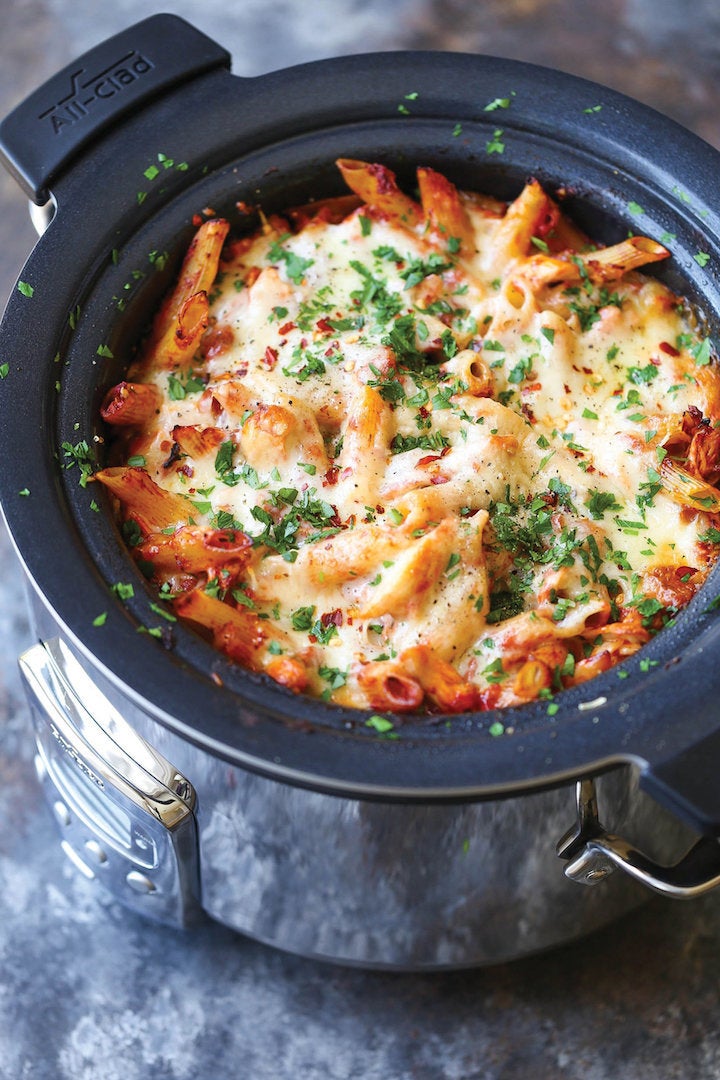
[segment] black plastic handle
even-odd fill
[[[218,67],[230,67],[230,53],[177,15],[159,14],[148,18],[97,45],[51,78],[19,105],[0,125],[0,158],[30,198],[38,204],[46,203],[52,181],[84,147],[120,118],[144,103],[165,93],[174,86]]]

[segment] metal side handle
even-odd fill
[[[720,840],[714,837],[702,837],[674,866],[660,866],[622,838],[606,832],[599,820],[594,783],[591,778],[578,781],[576,791],[577,823],[558,843],[557,854],[567,862],[563,872],[571,880],[588,885],[595,885],[616,869],[621,870],[651,890],[664,896],[679,899],[690,899],[701,895],[720,885]]]
[[[194,816],[195,792],[188,780],[137,734],[113,706],[59,638],[33,646],[20,657],[19,666],[32,713],[37,748],[36,767],[44,792],[61,832],[61,847],[75,867],[87,877],[96,880],[124,904],[162,922],[183,927],[193,921],[200,912],[196,824]]]

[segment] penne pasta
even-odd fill
[[[208,326],[209,318],[208,310],[209,306],[207,293],[201,291],[191,295],[182,302],[173,321],[154,347],[153,352],[146,362],[152,362],[163,368],[178,368],[191,360],[199,347],[202,336]]]
[[[358,671],[357,682],[365,697],[370,708],[400,713],[419,710],[425,696],[425,691],[420,682],[406,672],[401,662],[382,661],[365,663]]]
[[[143,468],[121,466],[103,469],[95,474],[95,479],[101,482],[120,501],[125,515],[133,517],[146,533],[155,532],[187,521],[192,516],[193,506],[184,496],[168,491],[156,483]]]
[[[211,579],[223,574],[223,585],[227,586],[244,572],[252,558],[252,542],[244,533],[229,529],[223,530],[212,530],[189,525],[181,526],[172,533],[152,532],[136,547],[134,553],[137,558],[152,565],[156,572],[163,574],[171,574],[179,571],[185,574],[206,576]]]
[[[172,436],[182,453],[194,459],[201,458],[216,453],[225,436],[222,430],[216,427],[208,427],[200,428],[194,425],[176,425],[172,430]]]
[[[471,218],[464,205],[456,187],[443,175],[429,168],[418,168],[417,175],[421,204],[425,214],[430,222],[446,242],[455,240],[462,255],[469,257],[476,251],[475,236]]]
[[[338,159],[337,165],[346,184],[370,207],[378,210],[389,218],[396,224],[411,229],[424,223],[422,208],[402,192],[397,184],[395,174],[383,165],[371,164],[352,159]]]
[[[175,334],[182,310],[191,298],[200,294],[208,294],[217,275],[221,251],[229,230],[229,223],[221,219],[212,219],[200,226],[193,239],[184,259],[175,287],[163,303],[156,317],[149,344],[151,352],[155,350],[159,342]]]
[[[566,216],[560,201],[531,178],[509,204],[488,195],[459,191],[450,178],[423,164],[416,171],[419,202],[386,165],[341,158],[336,165],[350,193],[268,216],[258,207],[255,232],[228,240],[228,223],[219,219],[202,224],[128,378],[109,390],[99,412],[112,433],[111,461],[125,463],[95,473],[111,497],[131,552],[147,580],[180,618],[231,660],[296,693],[385,714],[459,714],[542,701],[628,660],[693,598],[720,552],[720,381],[713,347],[670,290],[640,269],[670,256],[661,241],[632,235],[608,247],[597,246]]]
[[[252,612],[242,608],[233,607],[197,588],[176,598],[173,602],[174,609],[178,615],[200,626],[211,634],[214,646],[231,659],[253,670],[269,670],[275,673],[276,679],[296,690],[304,689],[307,681],[303,684],[302,676],[305,670],[300,659],[292,656],[283,656],[281,660],[272,649],[273,645],[282,652],[291,646],[288,637]]]
[[[162,394],[153,384],[122,382],[110,390],[103,401],[100,412],[103,420],[111,425],[129,427],[137,427],[150,421],[154,414],[158,413],[162,400]]]
[[[441,710],[452,713],[463,712],[482,707],[480,691],[476,685],[463,679],[451,664],[442,660],[427,646],[419,645],[404,651],[401,655],[401,661],[415,676],[429,697]]]

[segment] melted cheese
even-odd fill
[[[458,256],[439,233],[408,229],[379,213],[354,212],[337,224],[314,220],[296,234],[260,233],[222,266],[210,299],[210,327],[190,371],[144,362],[137,371],[163,395],[159,412],[128,446],[159,486],[192,499],[194,523],[237,529],[254,538],[255,553],[241,583],[242,601],[283,636],[275,651],[301,658],[310,692],[344,704],[381,707],[367,676],[380,663],[418,679],[415,648],[423,646],[479,691],[474,707],[509,704],[552,693],[625,658],[661,626],[705,575],[715,548],[704,540],[712,519],[673,500],[661,484],[664,444],[677,434],[691,405],[716,424],[719,383],[714,367],[696,363],[699,341],[677,299],[656,281],[632,272],[601,289],[584,277],[579,284],[529,288],[522,263],[497,243],[503,217],[468,203],[478,253]],[[206,452],[171,454],[182,427],[219,432]],[[205,580],[172,580],[171,586],[206,588]],[[224,468],[218,467],[218,444],[229,444]],[[659,567],[665,591],[652,588]],[[425,703],[443,704],[429,689]]]

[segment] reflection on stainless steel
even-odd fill
[[[659,894],[679,899],[690,899],[710,891],[720,885],[720,841],[713,837],[704,837],[698,841],[673,866],[661,865],[621,837],[608,833],[600,823],[594,782],[589,778],[576,783],[578,817],[577,825],[558,843],[558,854],[567,861],[564,872],[569,879],[592,886],[619,868],[630,877]]]
[[[20,666],[33,716],[37,747],[37,771],[61,832],[61,847],[73,864],[88,878],[96,878],[123,902],[158,920],[186,926],[197,911],[197,842],[193,809],[195,794],[190,785],[167,760],[147,746],[114,709],[59,638],[55,638],[45,644],[36,644],[20,657]]]
[[[411,969],[458,967],[492,963],[541,950],[587,933],[640,904],[647,894],[636,882],[617,873],[593,889],[583,889],[564,876],[553,846],[575,814],[575,785],[568,784],[555,790],[476,803],[421,805],[364,801],[297,788],[235,767],[184,741],[131,703],[121,686],[112,684],[98,671],[80,670],[68,647],[52,640],[58,632],[46,607],[36,600],[34,610],[40,634],[81,693],[104,705],[104,725],[133,750],[125,763],[138,783],[138,758],[155,777],[164,768],[163,784],[176,785],[180,775],[194,790],[199,852],[201,906],[211,917],[250,936],[292,952],[354,964]],[[640,792],[630,769],[622,767],[596,779],[599,804],[612,809],[612,829],[635,838],[660,862],[675,859],[688,845],[687,831]],[[153,876],[139,857],[128,880],[128,867],[112,879],[82,847],[74,846],[80,860],[120,898],[170,921],[179,921],[177,908],[163,914],[152,889]],[[105,777],[99,761],[89,757],[89,766]],[[174,854],[181,861],[187,848]]]

